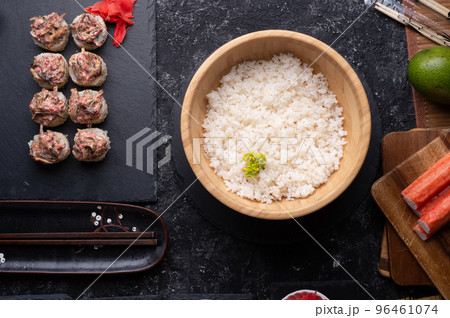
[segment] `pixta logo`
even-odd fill
[[[160,168],[171,160],[171,145],[167,143],[172,137],[168,135],[164,135],[156,130],[152,132],[150,128],[146,127],[135,134],[126,140],[126,166],[133,167],[141,171],[144,171],[144,161],[146,161],[145,170],[148,174],[153,175],[155,168],[154,159],[156,156],[155,152],[161,145],[167,144],[164,157],[157,162],[157,167]]]

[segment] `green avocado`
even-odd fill
[[[421,51],[414,55],[409,64],[408,69],[408,73],[410,81],[414,88],[431,100],[440,103],[450,105],[450,47],[442,46],[435,46]]]

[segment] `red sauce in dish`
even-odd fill
[[[296,293],[287,297],[286,300],[324,300],[323,298],[318,295],[317,296],[317,291],[313,293],[309,292],[304,292]]]

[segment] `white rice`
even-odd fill
[[[343,128],[342,110],[333,92],[329,90],[326,78],[320,73],[314,74],[312,69],[290,54],[275,55],[270,61],[261,60],[244,62],[233,67],[231,71],[221,79],[219,87],[207,95],[209,104],[206,117],[203,124],[205,138],[203,146],[215,173],[223,179],[228,189],[242,197],[253,199],[266,203],[271,203],[275,200],[302,198],[309,196],[337,170],[343,154],[346,132]],[[251,151],[262,153],[266,156],[266,167],[255,178],[245,177],[243,155]]]

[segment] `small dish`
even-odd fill
[[[0,266],[0,273],[79,274],[101,274],[107,269],[106,274],[112,274],[137,272],[150,269],[158,264],[164,256],[167,246],[168,236],[165,224],[159,215],[152,211],[142,207],[124,204],[99,202],[43,201],[0,201],[0,233],[39,233],[62,232],[91,232],[95,231],[110,232],[139,232],[143,231],[152,224],[149,230],[155,232],[155,237],[158,241],[156,246],[133,246],[117,260],[117,258],[128,246],[78,246],[2,245],[0,240],[0,254],[2,254]]]
[[[322,299],[313,299],[316,300],[329,300],[328,297],[317,291],[316,290],[302,289],[303,290],[298,290],[291,293],[285,296],[282,300],[314,300],[312,299],[302,299],[301,297],[305,295],[315,295],[321,298]]]

